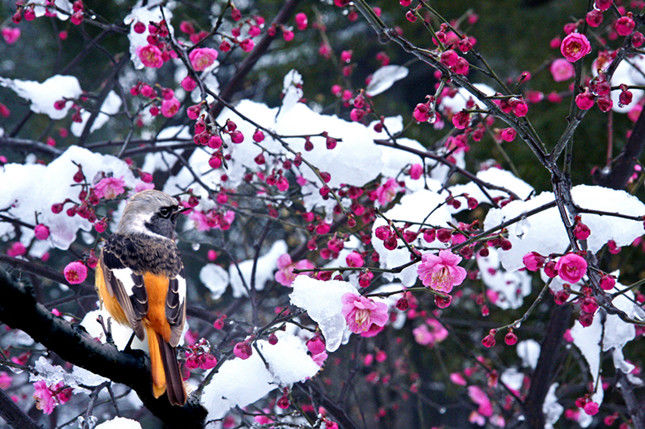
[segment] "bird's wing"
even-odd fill
[[[186,317],[186,283],[183,266],[178,274],[174,277],[170,278],[168,291],[166,301],[166,317],[171,328],[171,335],[169,343],[172,347],[176,347],[180,340],[183,330]]]
[[[102,250],[99,262],[104,276],[107,291],[111,298],[116,299],[122,310],[129,324],[139,339],[144,339],[144,329],[142,321],[148,311],[148,299],[142,275],[136,271],[125,262],[121,256],[117,246],[111,246],[109,242]]]

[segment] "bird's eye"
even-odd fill
[[[159,211],[159,213],[160,217],[164,218],[168,218],[171,214],[171,209],[168,207],[162,207]]]

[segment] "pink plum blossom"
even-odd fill
[[[6,27],[1,30],[4,39],[7,44],[12,44],[16,42],[20,36],[22,31],[18,28],[8,27]]]
[[[161,110],[162,115],[167,118],[173,117],[179,110],[181,106],[180,102],[177,98],[173,96],[173,97],[169,99],[165,99],[162,101]]]
[[[125,182],[122,177],[120,178],[111,177],[107,177],[102,179],[95,185],[94,190],[95,193],[98,198],[113,199],[124,192],[125,192]]]
[[[328,356],[328,355],[325,350],[322,352],[311,356],[312,360],[320,367],[322,367]]]
[[[194,90],[197,86],[197,82],[189,76],[186,76],[181,82],[182,87],[185,91],[190,92]]]
[[[560,258],[557,262],[555,269],[558,271],[558,275],[565,281],[573,284],[578,282],[585,275],[587,268],[587,263],[584,258],[574,253],[568,253]]]
[[[46,225],[42,224],[39,224],[35,226],[34,230],[34,234],[37,240],[44,240],[48,238],[50,234],[50,230],[49,229]]]
[[[572,32],[563,39],[560,48],[562,54],[568,61],[574,63],[586,55],[591,51],[591,46],[589,41],[585,35],[576,32]]]
[[[433,347],[436,343],[441,342],[447,338],[448,332],[439,321],[432,319],[428,319],[425,324],[423,324],[413,330],[413,334],[416,342],[421,345]]]
[[[239,342],[235,344],[233,351],[235,356],[243,360],[245,360],[249,358],[252,354],[252,349],[248,342]]]
[[[523,258],[523,262],[526,268],[530,271],[536,271],[543,266],[545,261],[545,257],[536,252],[530,252],[525,254]]]
[[[374,336],[380,332],[388,321],[387,304],[380,302],[376,302],[371,299],[352,293],[346,293],[341,297],[342,305],[342,313],[346,320],[349,328],[353,333],[360,334],[365,337],[369,337]]]
[[[570,79],[574,76],[575,72],[574,67],[570,62],[564,59],[560,58],[555,60],[551,63],[550,70],[551,73],[555,82],[560,82],[565,81]]]
[[[26,247],[20,242],[14,242],[9,248],[6,252],[8,256],[12,257],[16,257],[24,255],[26,252]]]
[[[422,261],[418,267],[417,272],[424,286],[428,286],[437,291],[447,293],[451,292],[454,286],[460,285],[466,277],[466,270],[458,265],[463,258],[447,250],[441,250],[438,255],[427,253],[422,256]]]
[[[56,405],[57,405],[55,399],[47,385],[45,381],[41,380],[34,383],[34,387],[35,391],[33,395],[36,402],[36,407],[41,410],[46,414],[51,414]]]
[[[313,269],[314,265],[309,261],[305,259],[294,263],[289,254],[283,254],[278,259],[277,266],[278,264],[278,270],[275,274],[275,280],[283,286],[290,286],[298,275],[292,271],[295,269]]]
[[[409,174],[410,174],[411,179],[416,180],[420,179],[421,176],[423,172],[423,166],[420,164],[412,164],[410,168]]]
[[[80,284],[84,282],[87,277],[87,268],[81,261],[75,261],[68,264],[64,269],[63,273],[68,283],[73,284]]]
[[[66,387],[62,381],[52,386],[48,386],[45,381],[41,380],[34,383],[34,387],[35,391],[33,395],[36,403],[36,407],[41,410],[46,414],[51,414],[56,406],[68,402],[72,394],[72,388]]]
[[[353,251],[346,257],[346,262],[349,267],[361,267],[365,264],[363,258],[359,252]]]
[[[3,371],[4,372],[0,372],[0,389],[6,389],[10,387],[12,383],[12,378],[10,375]]]
[[[385,183],[380,185],[376,190],[376,194],[379,204],[384,205],[388,203],[393,200],[397,192],[399,187],[398,182],[393,178],[389,178]]]
[[[161,50],[157,47],[153,45],[148,45],[144,46],[139,46],[136,51],[138,56],[143,64],[147,67],[158,68],[162,67],[164,63]]]
[[[191,51],[189,55],[189,59],[195,71],[202,71],[206,69],[212,65],[218,57],[218,53],[215,49],[209,48],[198,48]]]
[[[460,373],[456,372],[450,374],[450,379],[452,383],[462,386],[465,386],[467,383],[465,379]]]
[[[479,405],[477,412],[483,416],[490,417],[493,413],[493,407],[491,401],[483,390],[477,386],[469,386],[468,389],[469,396],[472,401]]]

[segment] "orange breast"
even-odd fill
[[[157,275],[150,273],[145,273],[143,277],[148,299],[148,311],[147,315],[144,319],[145,324],[160,334],[166,342],[170,342],[171,328],[166,317],[166,300],[169,284],[168,276],[162,275]]]

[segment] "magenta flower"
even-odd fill
[[[48,238],[50,234],[50,230],[49,229],[46,225],[42,224],[37,224],[34,229],[34,234],[36,239],[40,240],[44,240]]]
[[[346,262],[349,267],[362,267],[364,264],[364,260],[362,256],[359,252],[355,251],[352,251],[346,258]]]
[[[163,66],[163,61],[162,54],[161,50],[157,47],[153,45],[147,45],[145,46],[139,46],[136,51],[138,56],[145,67],[159,68]]]
[[[34,387],[35,391],[33,395],[36,402],[36,407],[41,410],[46,414],[51,414],[56,406],[57,405],[55,399],[47,385],[46,382],[42,380],[34,383]]]
[[[52,386],[48,386],[45,381],[42,380],[34,383],[34,387],[35,391],[33,395],[36,402],[36,407],[41,410],[46,414],[51,414],[57,405],[66,403],[71,398],[72,390],[71,388],[65,386],[62,381]]]
[[[342,305],[342,313],[345,318],[349,328],[352,332],[365,337],[369,337],[374,336],[380,332],[388,321],[387,304],[380,302],[374,302],[372,299],[351,293],[346,293],[341,297]]]
[[[173,97],[169,99],[165,99],[162,101],[161,110],[162,115],[167,118],[173,117],[179,110],[181,106],[181,104],[178,99],[173,96]]]
[[[209,48],[198,48],[191,51],[189,55],[189,59],[195,71],[203,71],[214,63],[217,58],[218,53],[215,49]]]
[[[413,334],[416,342],[421,345],[433,347],[436,343],[441,342],[447,338],[448,332],[441,324],[441,323],[434,319],[428,319],[425,324],[421,325],[413,330]]]
[[[328,354],[324,351],[322,352],[317,354],[313,354],[311,357],[314,362],[315,363],[320,367],[322,367],[328,356]]]
[[[468,386],[468,392],[471,400],[479,405],[477,412],[483,416],[490,417],[493,413],[493,407],[491,401],[483,390],[477,386]]]
[[[3,371],[4,372],[0,372],[0,389],[6,389],[10,387],[12,383],[12,378],[10,375]]]
[[[460,373],[456,372],[450,374],[450,379],[453,383],[461,386],[465,386],[467,383],[465,379]]]
[[[69,284],[78,284],[82,283],[86,280],[87,276],[87,268],[81,261],[75,261],[68,264],[64,269],[64,275]]]
[[[234,355],[239,358],[243,360],[245,360],[249,358],[252,354],[252,349],[248,342],[239,342],[235,344],[233,351]]]
[[[22,31],[18,28],[8,27],[6,27],[1,30],[2,34],[2,36],[7,44],[12,44],[16,42],[20,36]]]
[[[277,266],[278,264],[278,270],[275,274],[275,280],[283,286],[291,286],[297,275],[297,274],[292,271],[295,269],[313,269],[314,265],[309,261],[305,259],[294,263],[289,254],[283,254],[278,259]]]
[[[95,193],[98,198],[113,199],[125,191],[125,181],[121,178],[107,177],[102,179],[95,185],[94,189]]]
[[[544,266],[545,261],[545,257],[536,252],[529,252],[523,256],[523,262],[526,268],[530,271],[536,271]]]
[[[584,258],[574,253],[568,253],[560,258],[557,263],[555,268],[558,272],[558,275],[565,281],[571,283],[576,283],[585,275],[587,268],[587,263]]]
[[[458,265],[462,258],[446,250],[441,250],[438,256],[430,253],[424,254],[421,263],[418,267],[417,273],[424,286],[428,286],[437,291],[447,293],[451,292],[452,288],[461,284],[466,278],[466,270]]]
[[[551,73],[555,82],[560,82],[565,81],[570,79],[574,76],[575,72],[574,67],[570,62],[564,59],[560,58],[555,60],[551,63],[550,70]]]
[[[416,180],[420,179],[420,178],[423,173],[423,166],[420,164],[412,164],[410,168],[409,174],[410,174],[411,179]]]
[[[8,256],[13,257],[17,257],[26,254],[26,247],[20,242],[14,242],[9,248],[6,252]]]
[[[573,32],[564,38],[560,46],[561,53],[568,61],[574,63],[586,55],[591,51],[590,43],[585,35],[575,32]]]
[[[396,195],[399,186],[397,182],[394,178],[390,178],[383,184],[379,186],[376,190],[376,196],[378,201],[380,205],[384,205],[388,203],[393,200]]]

